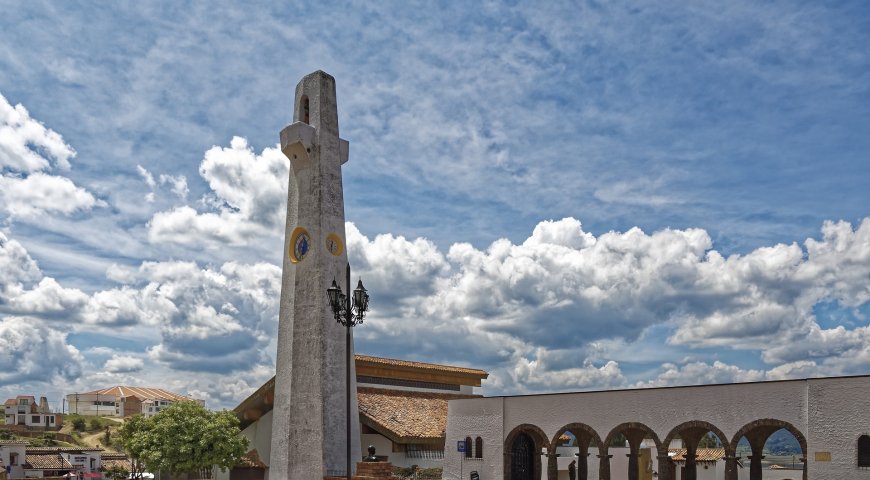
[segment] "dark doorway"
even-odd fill
[[[540,452],[536,452],[535,443],[528,435],[521,433],[514,440],[511,447],[511,480],[537,480],[534,474],[535,466],[535,455],[540,455]]]

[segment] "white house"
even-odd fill
[[[4,404],[5,422],[6,425],[19,425],[27,427],[44,427],[48,429],[62,426],[62,415],[51,412],[46,397],[41,397],[40,402],[36,403],[34,396],[17,396],[16,398],[7,400]]]
[[[67,395],[70,412],[85,415],[125,417],[140,413],[150,417],[154,415],[179,400],[194,401],[205,407],[205,401],[200,399],[194,399],[189,396],[178,394],[161,389],[138,387],[116,386],[84,393],[76,393]]]

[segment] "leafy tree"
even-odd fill
[[[89,421],[90,430],[95,431],[101,429],[102,425],[102,423],[99,418],[94,418]]]
[[[612,438],[609,446],[623,447],[627,445],[626,444],[627,439],[623,433],[619,433]]]
[[[57,446],[56,434],[52,433],[44,433],[41,437],[30,440],[31,446],[40,447],[46,447]]]
[[[133,471],[131,472],[131,480],[141,480],[145,471],[144,454],[145,450],[148,445],[150,428],[148,419],[142,414],[137,414],[126,420],[118,432],[121,444],[123,448],[130,457],[132,461]]]
[[[127,479],[129,473],[126,469],[118,465],[113,465],[107,469],[103,472],[105,476],[114,480],[120,480]]]
[[[175,476],[198,474],[200,479],[214,479],[215,467],[225,471],[232,468],[247,451],[248,439],[240,434],[238,419],[229,411],[210,412],[195,402],[180,400],[151,418],[135,420],[142,423],[129,427],[129,435],[122,430],[125,445],[129,444],[135,452],[128,450],[131,455],[135,455],[143,461],[148,470],[154,472],[163,471]]]
[[[722,448],[722,444],[717,436],[711,432],[709,432],[703,436],[699,442],[698,448],[710,448],[715,449]]]
[[[74,431],[75,430],[80,431],[84,431],[86,428],[86,421],[82,418],[76,418],[72,423]]]
[[[107,446],[111,446],[112,439],[109,427],[107,425],[106,430],[106,431],[103,437],[103,445]]]
[[[6,428],[2,428],[1,430],[0,428],[0,440],[15,440],[16,438],[15,434],[13,433],[11,429]]]

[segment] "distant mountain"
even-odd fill
[[[802,452],[798,441],[791,433],[784,429],[781,429],[774,433],[766,442],[764,450],[765,454],[776,455],[801,455]],[[749,443],[744,436],[738,443],[738,452],[749,450]]]

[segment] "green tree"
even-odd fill
[[[94,418],[89,421],[90,430],[94,431],[98,430],[102,427],[102,423],[99,418]]]
[[[109,447],[111,444],[112,439],[109,427],[107,425],[106,430],[106,431],[103,437],[103,445]]]
[[[197,474],[203,479],[214,478],[215,468],[225,471],[232,468],[247,451],[248,439],[240,435],[239,422],[233,413],[226,411],[210,412],[195,402],[189,401],[179,401],[154,416],[144,420],[144,424],[130,427],[131,435],[123,441],[137,450],[136,455],[143,460],[147,469],[152,472],[167,472],[174,476]]]
[[[75,430],[80,431],[84,431],[86,428],[86,421],[82,418],[76,418],[72,423],[74,431]]]
[[[52,433],[44,433],[41,437],[30,440],[31,446],[38,447],[46,447],[57,446],[56,434]]]
[[[708,448],[715,449],[722,448],[722,444],[717,436],[711,432],[709,432],[703,436],[699,442],[698,448]]]
[[[11,429],[7,428],[0,428],[0,440],[14,440],[17,438],[14,434]]]
[[[610,446],[622,447],[626,446],[627,439],[624,435],[623,433],[619,433],[613,437],[610,442]]]
[[[130,457],[133,468],[131,475],[131,480],[141,480],[145,471],[144,453],[148,445],[150,428],[149,421],[143,414],[136,414],[125,421],[118,433],[122,447]]]
[[[105,476],[114,480],[120,480],[127,479],[129,472],[124,468],[118,465],[114,465],[106,469],[103,473]]]

